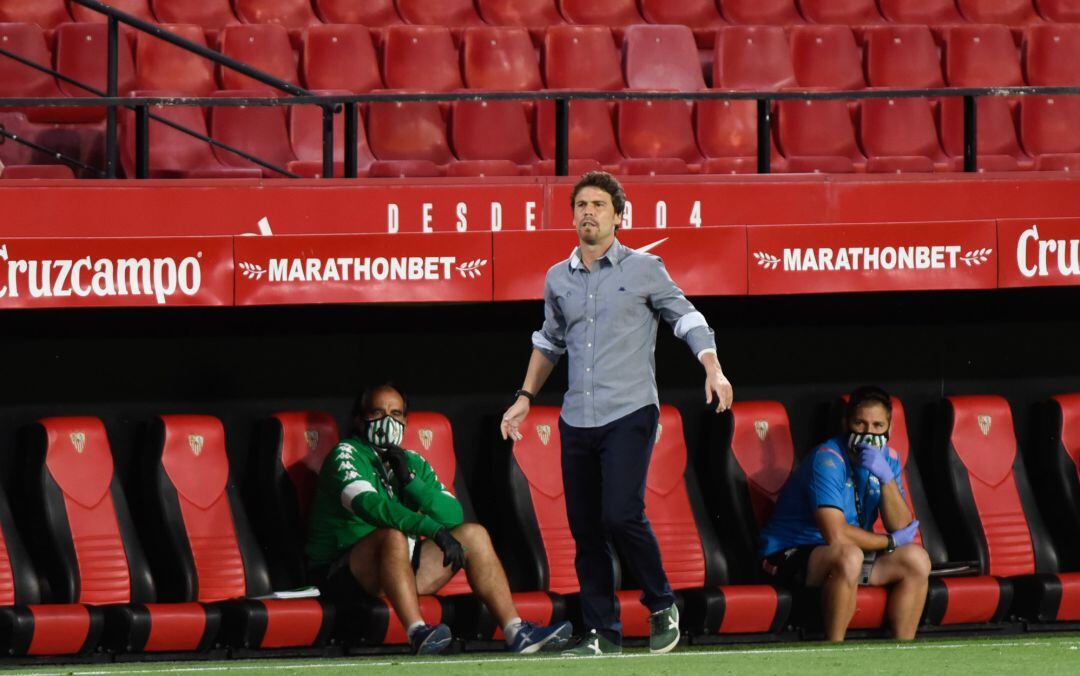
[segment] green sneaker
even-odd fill
[[[610,641],[593,630],[588,634],[583,636],[577,645],[560,653],[564,656],[573,656],[577,657],[619,654],[622,652],[622,647]]]
[[[674,649],[680,640],[679,617],[677,605],[673,604],[667,609],[652,613],[650,617],[650,654],[661,654],[666,653]]]

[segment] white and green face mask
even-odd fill
[[[364,434],[366,441],[376,448],[387,448],[391,446],[401,446],[405,425],[391,416],[387,415],[380,418],[365,421]]]
[[[888,434],[874,434],[850,432],[848,436],[848,447],[849,451],[854,452],[857,446],[861,444],[865,444],[879,448],[884,448],[887,444],[888,438]]]

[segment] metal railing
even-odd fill
[[[769,91],[715,90],[687,92],[659,91],[590,91],[583,90],[382,94],[318,95],[130,15],[95,0],[71,0],[108,16],[108,87],[105,93],[0,48],[0,54],[99,95],[95,97],[39,98],[27,97],[0,98],[1,107],[107,107],[105,176],[115,177],[117,164],[116,111],[119,106],[135,110],[136,178],[149,177],[149,120],[155,120],[290,178],[297,175],[148,111],[151,106],[274,106],[317,105],[323,112],[322,177],[334,176],[334,114],[344,114],[344,177],[357,177],[358,108],[359,104],[498,100],[555,101],[555,174],[565,177],[569,167],[569,102],[575,100],[698,100],[756,101],[757,147],[757,172],[771,172],[772,103],[787,100],[846,100],[961,97],[963,101],[963,170],[969,172],[977,171],[977,97],[1080,95],[1080,87],[1000,87],[823,91],[799,90]],[[117,95],[118,47],[120,22],[248,76],[289,95],[285,97],[122,97]],[[14,137],[0,127],[0,136]],[[26,139],[14,139],[32,146]],[[66,158],[84,168],[85,164]]]

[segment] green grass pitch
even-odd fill
[[[1080,634],[951,639],[921,639],[908,645],[884,641],[850,642],[840,645],[805,643],[760,646],[684,647],[668,655],[653,656],[643,649],[630,649],[620,656],[588,658],[562,658],[556,654],[528,657],[489,653],[427,658],[378,656],[325,659],[239,660],[224,662],[133,663],[109,665],[21,667],[10,672],[48,676],[107,676],[127,674],[217,674],[225,671],[240,674],[303,674],[307,676],[357,675],[429,676],[546,675],[688,676],[694,674],[797,674],[801,676],[849,674],[911,674],[919,676],[934,674],[1006,674],[1022,676],[1042,676],[1080,673]]]

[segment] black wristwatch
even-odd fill
[[[534,402],[535,396],[534,394],[528,391],[523,389],[518,389],[514,394],[513,398],[515,402],[519,397],[523,396],[527,398],[530,404],[530,405]]]
[[[895,551],[896,547],[895,540],[891,534],[886,534],[887,538],[887,546],[885,550],[886,553],[891,553]]]

